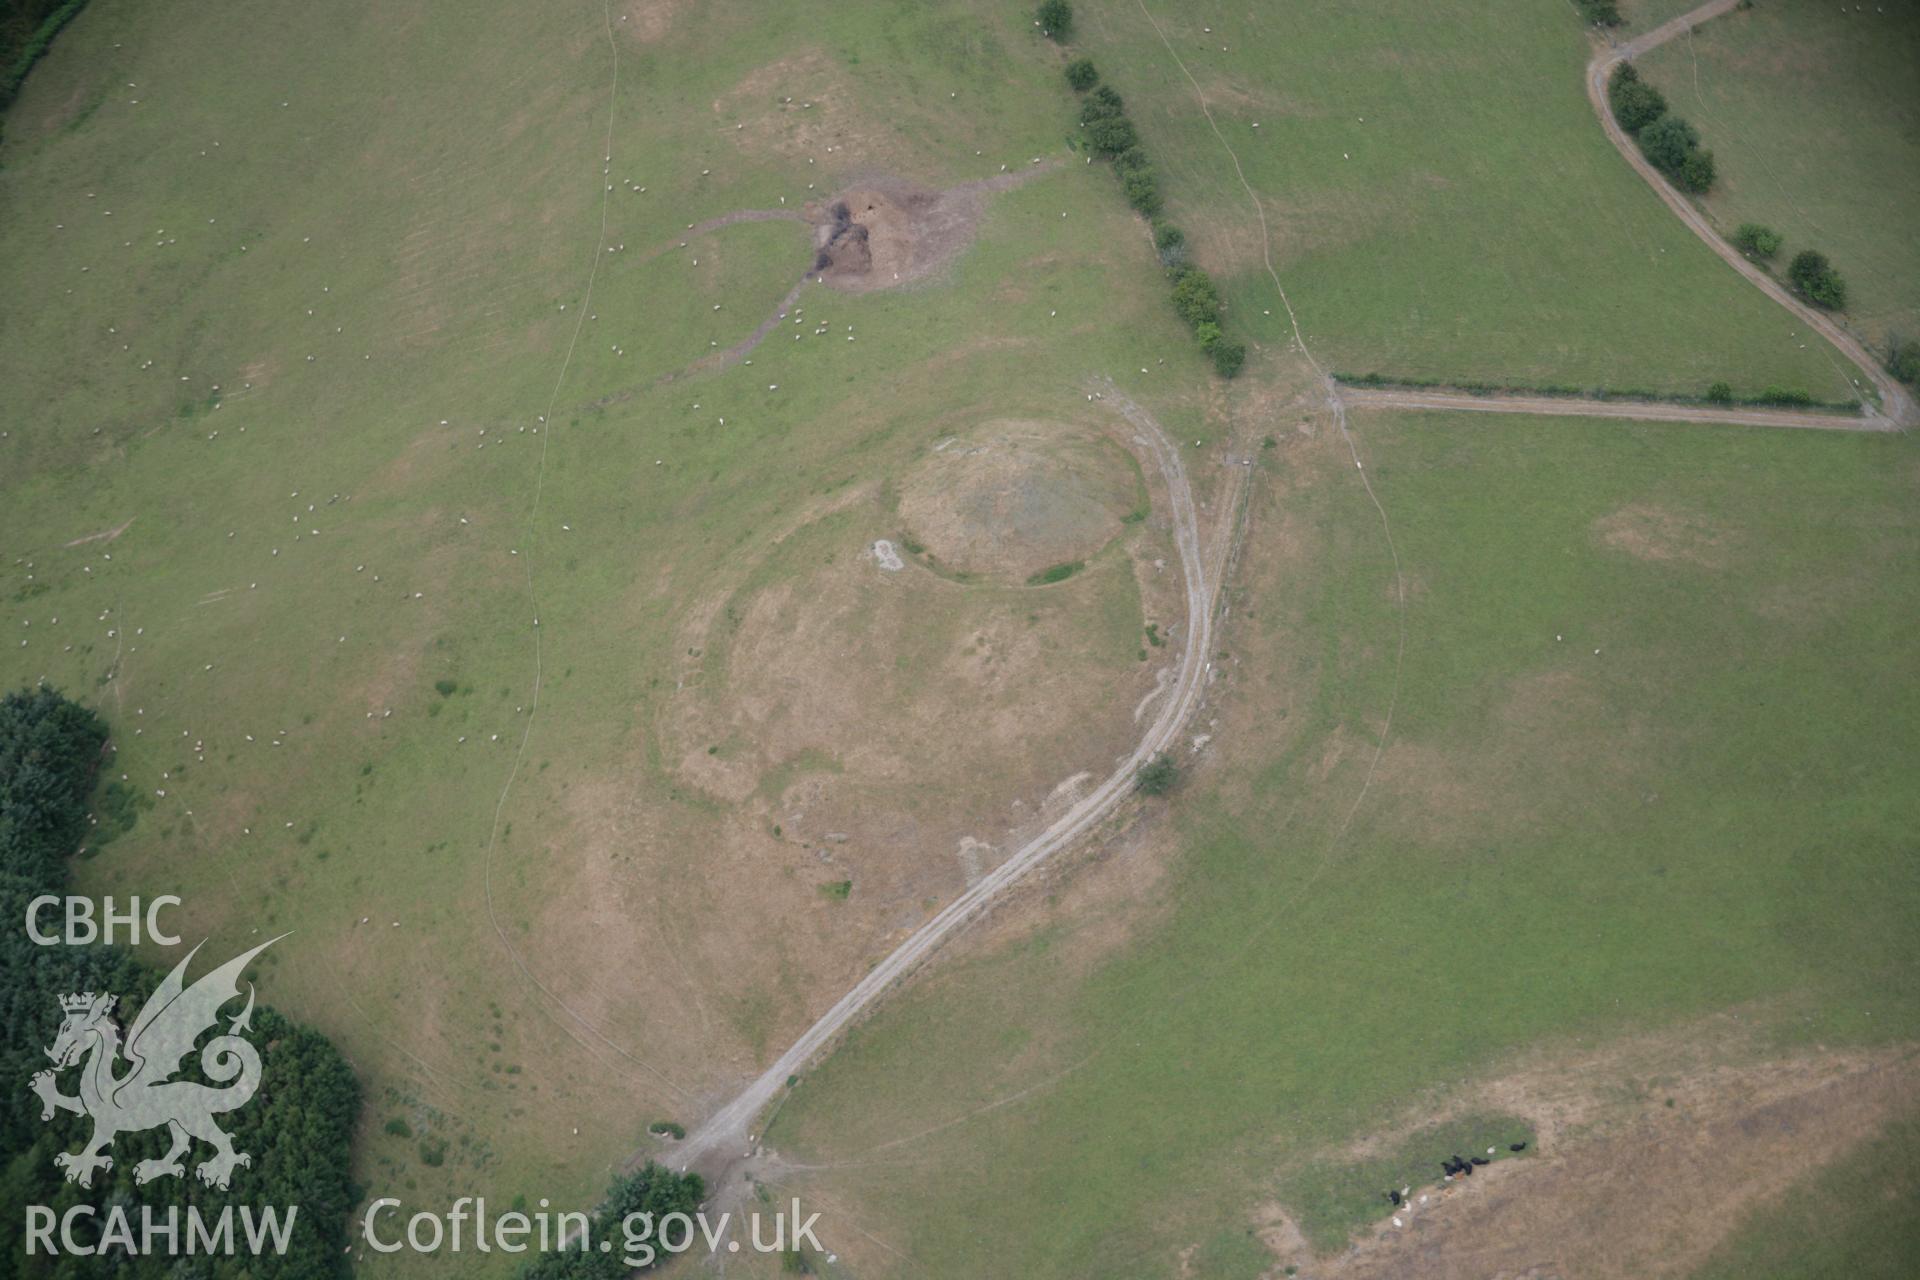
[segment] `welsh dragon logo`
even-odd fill
[[[214,1148],[213,1156],[195,1167],[201,1182],[225,1191],[236,1166],[250,1166],[251,1156],[235,1150],[228,1134],[215,1124],[214,1116],[239,1109],[255,1095],[263,1070],[258,1050],[238,1033],[249,1029],[254,997],[249,983],[245,1008],[199,1052],[203,1075],[225,1088],[173,1079],[203,1032],[217,1025],[220,1008],[240,995],[238,984],[244,969],[278,937],[242,954],[187,987],[183,976],[198,946],[171,971],[137,1015],[124,1041],[111,1016],[118,997],[90,992],[61,997],[64,1020],[54,1044],[44,1051],[55,1065],[32,1076],[31,1087],[43,1102],[42,1121],[50,1120],[58,1109],[93,1118],[93,1135],[80,1151],[59,1153],[54,1159],[69,1181],[90,1188],[95,1170],[111,1170],[113,1161],[107,1153],[117,1135],[167,1126],[172,1144],[163,1157],[140,1161],[134,1170],[136,1183],[185,1174],[183,1159],[196,1137]],[[79,1064],[78,1095],[60,1093],[58,1074]]]

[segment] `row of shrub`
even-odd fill
[[[1091,152],[1109,160],[1130,207],[1149,220],[1158,256],[1170,279],[1172,302],[1221,377],[1232,378],[1242,369],[1247,354],[1244,344],[1226,337],[1221,324],[1221,300],[1216,286],[1208,274],[1187,261],[1186,237],[1180,227],[1159,217],[1164,206],[1155,171],[1125,110],[1124,100],[1112,86],[1101,84],[1099,74],[1090,59],[1078,58],[1065,65],[1067,83],[1081,96],[1081,137]]]
[[[1805,299],[1825,309],[1836,310],[1845,307],[1847,287],[1844,279],[1821,252],[1808,249],[1796,254],[1789,263],[1787,275],[1790,284]],[[1778,232],[1763,224],[1749,222],[1739,225],[1730,240],[1749,259],[1764,266],[1777,256],[1784,242],[1783,238]]]
[[[1686,191],[1698,194],[1709,190],[1715,175],[1712,153],[1700,147],[1699,135],[1691,124],[1670,112],[1663,93],[1640,78],[1632,63],[1622,62],[1615,67],[1608,84],[1609,105],[1620,127],[1635,137],[1648,160]],[[1844,279],[1822,253],[1809,249],[1796,254],[1787,267],[1788,282],[1804,299],[1826,310],[1844,308],[1848,291]],[[1783,246],[1783,237],[1771,228],[1759,223],[1742,223],[1730,240],[1749,259],[1765,265],[1775,258]],[[1896,338],[1889,343],[1889,369],[1901,359],[1902,345]],[[1920,347],[1910,343],[1910,362],[1920,378]]]
[[[92,1119],[59,1111],[46,1123],[27,1081],[48,1063],[41,1047],[52,1044],[64,1018],[59,997],[83,991],[115,993],[121,1022],[130,1022],[157,985],[157,975],[120,946],[37,946],[22,927],[35,897],[69,893],[69,857],[95,827],[88,807],[107,740],[106,728],[93,712],[44,687],[0,698],[0,916],[8,922],[0,941],[0,1075],[10,1086],[0,1097],[0,1144],[9,1212],[0,1215],[0,1256],[13,1258],[7,1275],[34,1278],[109,1276],[138,1280],[247,1275],[255,1280],[325,1280],[349,1275],[347,1217],[359,1193],[350,1183],[350,1150],[360,1099],[354,1073],[328,1039],[263,1005],[254,1008],[250,1037],[261,1050],[263,1076],[254,1100],[222,1120],[238,1149],[252,1155],[252,1164],[237,1177],[232,1199],[255,1205],[299,1205],[285,1254],[179,1263],[165,1256],[129,1256],[110,1246],[91,1259],[26,1254],[18,1205],[120,1204],[136,1222],[147,1209],[158,1218],[192,1204],[214,1212],[229,1199],[189,1177],[137,1181],[138,1163],[162,1155],[171,1137],[166,1127],[119,1134],[112,1147],[113,1166],[84,1191],[65,1182],[54,1154],[79,1149],[91,1135]],[[98,1218],[76,1226],[77,1244],[97,1249],[104,1223]]]
[[[1591,400],[1814,408],[1857,413],[1861,406],[1858,400],[1820,401],[1802,391],[1769,386],[1755,395],[1736,396],[1729,382],[1713,382],[1704,394],[1698,396],[1649,390],[1574,386],[1562,384],[1531,385],[1391,376],[1374,373],[1356,375],[1336,372],[1333,376],[1340,384],[1361,388],[1441,390],[1484,396],[1508,394]]]
[[[1609,105],[1621,127],[1636,138],[1643,152],[1653,164],[1685,190],[1697,194],[1707,192],[1714,179],[1713,153],[1700,147],[1698,133],[1691,124],[1670,112],[1661,91],[1642,80],[1631,63],[1623,62],[1615,67],[1608,85]],[[1846,304],[1846,282],[1823,254],[1807,249],[1792,258],[1786,275],[1793,288],[1808,301],[1827,310],[1839,310]],[[1763,264],[1775,258],[1784,241],[1777,231],[1758,223],[1744,223],[1736,230],[1731,241],[1750,259]]]
[[[1632,63],[1624,61],[1616,65],[1608,83],[1609,104],[1621,128],[1634,137],[1650,162],[1685,190],[1697,194],[1707,192],[1713,183],[1715,170],[1712,152],[1701,147],[1699,133],[1690,123],[1669,111],[1663,93],[1640,78]]]
[[[1615,66],[1608,83],[1609,106],[1617,122],[1638,144],[1651,163],[1686,191],[1699,195],[1710,189],[1716,175],[1712,152],[1701,147],[1699,133],[1690,123],[1670,112],[1664,94],[1641,78],[1632,63],[1623,61]],[[1822,253],[1809,249],[1796,254],[1788,265],[1787,278],[1793,289],[1809,302],[1824,309],[1837,310],[1846,306],[1846,281]],[[1782,249],[1783,239],[1775,230],[1758,223],[1742,223],[1730,240],[1748,259],[1764,265],[1772,261]],[[1887,339],[1886,367],[1898,379],[1920,386],[1920,342],[1902,340],[1896,333]],[[1727,383],[1715,383],[1704,398],[1708,403],[1813,404],[1804,394],[1771,387],[1756,397],[1736,399]],[[1585,21],[1610,28],[1622,22],[1615,0],[1573,0]],[[1603,399],[1614,393],[1535,388],[1541,394],[1596,394]],[[1857,401],[1843,406],[1855,410]]]
[[[39,0],[16,7],[15,23],[10,23],[6,39],[0,42],[0,63],[5,69],[0,75],[0,111],[4,111],[15,99],[28,73],[50,46],[55,36],[85,7],[87,0],[68,0],[50,8],[50,0]],[[22,39],[17,33],[28,30],[25,24],[32,21],[36,9],[45,9],[35,26]]]

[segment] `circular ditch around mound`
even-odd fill
[[[1068,577],[1118,537],[1126,523],[1144,517],[1147,501],[1144,485],[1132,456],[1097,433],[1057,423],[999,420],[935,444],[903,477],[897,506],[908,547],[936,569],[997,582],[1038,585]]]

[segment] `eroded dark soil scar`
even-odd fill
[[[816,235],[817,242],[824,233],[824,242],[818,245],[813,267],[814,274],[823,275],[830,271],[863,274],[871,268],[871,254],[868,244],[868,232],[865,226],[852,220],[851,213],[845,201],[835,201],[829,211],[829,218]]]
[[[973,239],[989,197],[1056,168],[1054,163],[1040,164],[935,191],[882,175],[851,183],[842,194],[804,207],[737,211],[713,217],[689,227],[684,236],[641,254],[642,261],[685,249],[697,237],[743,222],[802,220],[812,228],[811,258],[799,280],[765,320],[738,342],[652,380],[654,385],[730,367],[749,356],[790,313],[809,284],[816,283],[850,293],[900,287],[932,277],[950,265]],[[597,399],[582,407],[602,407],[628,399],[640,388],[629,387]]]
[[[878,289],[909,283],[951,260],[970,237],[977,210],[971,209],[958,218],[935,216],[947,199],[944,193],[927,192],[889,181],[853,188],[821,209],[809,207],[809,220],[813,223],[815,252],[812,273],[824,283],[846,290]]]
[[[850,183],[838,196],[806,207],[805,218],[814,227],[811,275],[830,286],[850,292],[898,287],[933,277],[950,265],[974,238],[989,196],[1014,186],[1050,169],[1051,165],[1040,165],[940,190],[930,190],[895,178],[876,176]]]

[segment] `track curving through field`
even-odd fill
[[[1853,429],[1892,430],[1920,422],[1913,396],[1881,366],[1856,338],[1827,315],[1803,302],[1768,273],[1751,262],[1715,230],[1703,213],[1656,170],[1614,118],[1607,99],[1607,79],[1616,65],[1664,44],[1708,20],[1733,10],[1742,0],[1709,0],[1705,3],[1624,43],[1599,50],[1585,68],[1587,97],[1612,145],[1670,209],[1702,242],[1756,287],[1832,344],[1864,373],[1882,398],[1878,411],[1867,405],[1863,418]],[[1841,421],[1782,422],[1780,413],[1733,411],[1712,419],[1701,419],[1691,407],[1675,406],[1669,417],[1685,421],[1719,420],[1767,426],[1792,425],[1839,426]],[[1653,416],[1645,413],[1597,416]],[[1569,412],[1565,405],[1555,412]]]
[[[746,1088],[706,1119],[680,1146],[674,1157],[683,1164],[731,1162],[758,1114],[847,1027],[1018,880],[1102,822],[1131,794],[1139,767],[1171,745],[1208,684],[1215,588],[1208,583],[1195,505],[1179,453],[1155,420],[1107,380],[1100,380],[1097,390],[1135,429],[1135,439],[1157,462],[1167,487],[1174,534],[1183,572],[1188,628],[1171,695],[1134,750],[1103,782],[922,926],[864,976]]]

